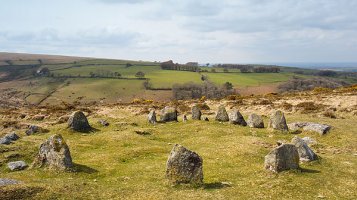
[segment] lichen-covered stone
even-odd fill
[[[252,128],[264,128],[264,123],[262,117],[256,114],[250,114],[248,117],[247,122],[248,126]]]
[[[287,124],[286,125],[286,120],[283,112],[281,111],[277,111],[273,113],[270,118],[269,125],[268,127],[273,129],[283,131],[285,132],[289,130]]]
[[[74,111],[70,117],[69,116],[68,123],[68,127],[73,130],[79,132],[88,132],[92,130],[91,126],[90,126],[86,116],[85,116],[83,112],[79,111]]]
[[[179,121],[177,119],[177,111],[176,109],[172,107],[166,106],[165,108],[161,110],[161,114],[160,119],[162,122]]]
[[[196,153],[187,149],[180,145],[176,144],[173,148],[170,154],[167,162],[166,177],[170,183],[174,184],[187,183],[197,185],[203,184],[203,171],[202,167],[203,161],[201,157]]]
[[[148,122],[151,124],[156,124],[157,120],[156,118],[156,114],[155,110],[151,110],[149,114],[148,115]]]
[[[234,109],[235,110],[232,110],[229,114],[230,123],[243,126],[247,126],[247,124],[242,115],[238,110]]]
[[[198,105],[194,105],[192,108],[192,119],[195,120],[201,120],[201,117],[202,113]]]
[[[324,135],[324,134],[328,133],[328,132],[331,128],[331,126],[325,124],[321,124],[309,122],[294,122],[296,123],[292,123],[288,124],[289,129],[294,130],[302,129],[307,131],[311,131],[319,133],[320,135]]]
[[[23,161],[17,161],[13,162],[10,162],[7,164],[9,169],[12,171],[18,170],[22,170],[26,168],[28,165]]]
[[[265,157],[265,168],[274,172],[280,172],[285,170],[294,169],[298,169],[299,167],[299,156],[297,148],[292,144],[282,144],[274,149],[267,155]]]
[[[218,109],[215,119],[217,121],[223,122],[227,122],[229,121],[229,117],[227,112],[224,106],[222,105],[221,104],[218,108]]]
[[[47,167],[53,169],[64,170],[68,170],[72,168],[73,166],[72,159],[70,153],[69,147],[68,146],[65,142],[63,138],[60,134],[56,134],[56,135],[51,136],[48,140],[41,144],[38,154],[33,163],[33,167]]]
[[[292,139],[291,143],[295,145],[298,151],[299,155],[301,161],[312,161],[317,159],[318,157],[309,147],[306,142],[302,139],[296,136]]]

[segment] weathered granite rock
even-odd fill
[[[309,147],[304,140],[296,136],[291,141],[293,145],[295,145],[298,151],[299,155],[301,161],[310,161],[317,160],[318,158],[318,157]]]
[[[285,170],[294,169],[298,169],[299,167],[299,156],[297,148],[294,145],[290,144],[282,144],[274,149],[267,155],[265,157],[265,168],[274,172],[280,172]]]
[[[101,119],[97,122],[103,126],[109,126],[109,122],[105,121],[107,120]]]
[[[195,120],[201,120],[201,117],[202,113],[198,105],[194,105],[192,108],[192,119]]]
[[[264,123],[262,117],[256,114],[250,114],[248,117],[247,121],[247,125],[252,128],[264,128]]]
[[[4,186],[9,185],[19,184],[21,182],[13,179],[0,178],[0,186]]]
[[[39,152],[33,163],[32,167],[47,167],[53,169],[64,170],[68,170],[72,168],[73,166],[72,159],[70,153],[69,147],[68,146],[65,142],[62,136],[58,134],[52,136],[46,141],[42,144],[41,144]]]
[[[152,124],[156,124],[157,120],[156,118],[156,114],[155,110],[151,110],[149,114],[148,115],[148,122]]]
[[[162,122],[179,121],[177,119],[177,111],[176,109],[172,107],[166,106],[165,108],[161,110],[161,114],[160,119]]]
[[[8,145],[12,142],[9,138],[5,137],[1,137],[3,138],[0,138],[0,144],[7,145]]]
[[[68,123],[68,127],[73,130],[79,132],[88,132],[92,130],[91,126],[90,126],[88,121],[86,117],[83,112],[79,111],[74,111],[70,117],[69,116]]]
[[[23,161],[16,161],[14,162],[10,162],[7,164],[9,169],[12,171],[13,171],[17,170],[16,171],[25,169],[28,165]]]
[[[218,109],[215,119],[216,121],[225,122],[229,121],[229,117],[227,112],[224,106],[222,105],[221,104],[218,108]]]
[[[41,131],[40,130],[41,128],[39,126],[35,125],[30,125],[28,129],[28,130],[25,131],[26,135],[32,135]]]
[[[196,185],[199,185],[203,183],[203,172],[202,167],[203,161],[201,157],[196,153],[187,149],[180,145],[176,144],[173,148],[170,154],[167,162],[166,177],[172,184],[188,183]]]
[[[277,111],[273,113],[270,118],[269,125],[268,127],[277,130],[284,131],[284,132],[289,130],[288,128],[284,114],[282,111]]]
[[[5,137],[11,140],[11,141],[15,141],[19,139],[20,137],[14,132],[10,133],[9,133],[4,136]]]
[[[294,122],[296,123],[292,123],[288,124],[289,129],[294,130],[302,129],[307,131],[311,131],[319,133],[320,135],[324,135],[324,134],[328,133],[328,132],[331,128],[331,126],[323,124],[314,123],[310,122]]]
[[[243,126],[247,126],[247,124],[245,120],[244,119],[244,118],[239,111],[235,109],[236,110],[232,110],[229,114],[230,123]]]

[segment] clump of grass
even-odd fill
[[[289,103],[285,102],[284,102],[279,106],[282,108],[287,111],[292,111],[293,107],[293,105]]]
[[[330,110],[328,110],[324,112],[321,114],[325,117],[332,118],[332,119],[336,119],[337,117],[334,111]]]

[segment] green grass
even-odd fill
[[[313,147],[320,157],[319,161],[300,165],[304,171],[290,171],[274,174],[263,169],[264,157],[271,149],[258,144],[262,143],[273,144],[278,140],[290,141],[294,135],[271,132],[266,129],[252,129],[224,123],[197,121],[161,124],[154,126],[148,125],[145,120],[145,116],[134,117],[130,112],[115,108],[110,110],[110,114],[116,118],[109,118],[110,127],[99,127],[96,120],[106,116],[95,115],[89,118],[89,122],[100,131],[89,134],[83,134],[72,132],[66,129],[65,124],[49,127],[50,133],[31,136],[25,136],[20,132],[22,138],[10,147],[21,154],[21,158],[31,164],[40,143],[55,133],[61,133],[69,145],[73,160],[77,165],[78,172],[74,173],[47,171],[43,169],[29,169],[17,172],[9,172],[3,164],[0,169],[2,178],[11,178],[22,180],[25,184],[4,188],[26,188],[32,187],[44,189],[33,198],[35,199],[252,199],[317,199],[319,195],[331,199],[354,199],[357,194],[355,190],[357,176],[355,168],[357,163],[355,156],[357,142],[355,137],[357,133],[353,123],[357,117],[336,120],[326,118],[318,119],[304,115],[286,115],[288,122],[299,121],[317,121],[330,124],[335,128],[324,137],[314,133],[303,132],[299,137],[310,136],[317,140],[319,144]],[[195,188],[187,186],[170,187],[165,180],[165,167],[167,158],[171,149],[176,142],[202,155],[203,161],[204,179],[205,185],[201,188]],[[133,133],[139,129],[149,131],[151,135],[143,136]],[[136,122],[138,126],[126,125],[116,126],[115,122]],[[220,182],[230,182],[232,187],[221,187]],[[334,149],[339,149],[340,153],[334,153]]]

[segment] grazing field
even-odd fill
[[[26,137],[22,130],[15,131],[22,137],[13,144],[6,146],[0,146],[3,155],[0,159],[0,167],[1,177],[19,180],[24,183],[18,185],[1,187],[0,198],[35,199],[190,199],[265,199],[315,199],[319,198],[334,199],[355,199],[357,194],[355,190],[357,176],[356,167],[357,163],[356,158],[356,131],[353,122],[357,120],[356,116],[334,119],[323,117],[318,119],[312,115],[293,113],[286,114],[287,122],[308,121],[330,124],[334,127],[327,135],[321,136],[316,133],[306,132],[299,133],[299,137],[309,136],[317,141],[317,145],[313,145],[312,149],[319,155],[319,160],[301,164],[301,170],[283,172],[276,174],[263,169],[264,157],[275,145],[276,141],[281,140],[288,142],[296,135],[270,131],[266,129],[255,129],[224,123],[213,122],[214,115],[207,112],[203,115],[210,117],[210,122],[189,120],[186,124],[181,122],[150,125],[146,122],[146,115],[135,115],[135,111],[140,111],[140,107],[105,107],[91,108],[93,112],[89,117],[89,123],[98,130],[91,133],[83,134],[70,131],[66,128],[66,124],[48,125],[49,119],[42,122],[29,122],[39,124],[48,128],[50,132]],[[27,169],[23,171],[11,172],[6,168],[6,162],[21,159],[28,163],[32,162],[41,143],[56,132],[62,134],[70,148],[76,172],[59,172],[42,169]],[[200,187],[196,187],[184,185],[172,187],[166,182],[165,175],[166,160],[172,147],[176,142],[198,153],[203,159],[204,185]],[[96,120],[106,118],[111,123],[109,127],[100,126]],[[148,135],[139,135],[134,132],[139,130],[148,132]],[[218,105],[216,101],[208,104],[215,110]],[[251,112],[243,111],[244,118]],[[263,118],[267,125],[267,118]]]

